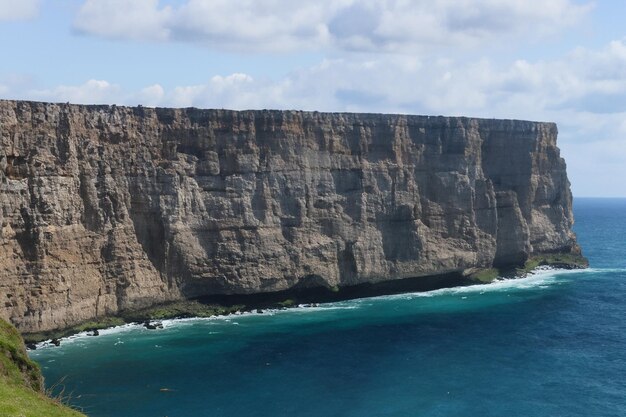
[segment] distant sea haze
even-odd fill
[[[501,281],[486,285],[354,300],[311,307],[216,318],[166,321],[162,330],[148,330],[138,325],[103,331],[99,337],[79,336],[63,342],[60,347],[41,348],[30,353],[42,366],[48,385],[65,376],[65,391],[73,393],[71,402],[91,416],[287,416],[557,416],[626,416],[626,409],[626,261],[626,199],[575,199],[576,233],[592,268],[580,271],[541,270],[524,279]]]

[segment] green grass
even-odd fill
[[[9,384],[0,380],[0,417],[84,417],[84,415],[63,405],[41,393],[22,386]]]
[[[72,334],[79,333],[85,331],[97,330],[119,326],[125,324],[125,322],[122,318],[116,317],[107,317],[100,320],[94,321],[89,321],[73,327],[71,328]]]
[[[127,322],[139,322],[149,320],[161,320],[175,318],[200,317],[208,317],[227,314],[245,310],[247,306],[241,305],[224,306],[209,304],[204,304],[197,301],[189,300],[191,301],[183,301],[165,304],[144,309],[123,313],[123,319]]]
[[[285,308],[291,307],[295,306],[296,302],[292,299],[287,299],[283,301],[277,303],[278,306]]]
[[[551,266],[563,268],[576,269],[585,268],[589,266],[588,260],[581,255],[566,253],[556,253],[552,254],[541,254],[533,256],[526,261],[523,267],[518,269],[518,272],[523,274],[531,271],[540,266]]]
[[[38,365],[28,357],[26,352],[20,335],[16,329],[7,322],[0,320],[0,377],[7,383],[14,385],[22,385],[37,391],[42,390],[42,379]]]
[[[500,276],[501,272],[498,268],[488,268],[486,269],[482,269],[469,275],[468,278],[473,281],[480,283],[489,283],[494,281]]]
[[[59,401],[49,398],[42,392],[43,382],[39,367],[36,363],[29,358],[26,352],[22,338],[16,329],[5,321],[0,319],[0,417],[79,417],[84,415],[63,405]]]
[[[516,268],[512,267],[503,269],[495,268],[489,268],[481,269],[471,273],[467,277],[472,283],[489,283],[500,277],[512,278],[519,277],[524,277],[535,269],[540,266],[551,266],[559,268],[574,269],[584,268],[588,267],[588,263],[587,259],[580,255],[568,253],[555,253],[553,254],[539,254],[531,256],[522,266]]]

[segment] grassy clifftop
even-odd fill
[[[30,359],[27,355],[22,338],[15,328],[8,323],[0,319],[0,417],[80,417],[85,415],[66,407],[43,394],[43,380],[38,365]]]

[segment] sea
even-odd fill
[[[354,300],[289,309],[211,318],[165,321],[162,330],[149,330],[135,324],[102,331],[98,337],[82,334],[63,340],[60,347],[40,347],[29,354],[41,365],[48,388],[90,416],[140,417],[169,416],[279,417],[488,416],[626,416],[626,199],[578,199],[574,200],[575,230],[591,268],[577,271],[540,270],[524,279],[502,280],[490,284]]]

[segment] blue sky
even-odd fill
[[[298,0],[0,0],[0,36],[4,41],[0,72],[0,97],[64,102],[247,109],[267,108],[475,116],[553,121],[559,123],[559,145],[568,164],[568,171],[575,196],[626,196],[626,2],[619,0]]]

